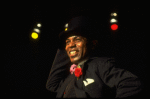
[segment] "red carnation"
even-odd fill
[[[76,77],[80,77],[82,74],[82,68],[77,68],[79,67],[76,68],[74,73]]]

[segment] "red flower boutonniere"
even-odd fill
[[[77,81],[78,79],[82,74],[82,68],[78,65],[74,72],[74,73],[77,78]]]

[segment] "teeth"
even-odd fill
[[[71,51],[70,54],[75,54],[77,52],[75,51]]]

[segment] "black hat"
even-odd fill
[[[96,22],[97,21],[92,18],[88,16],[77,16],[79,17],[72,18],[65,26],[64,32],[63,30],[59,35],[59,39],[61,46],[63,46],[67,37],[74,35],[78,35],[86,37],[89,41],[90,40],[96,39],[96,35],[97,36],[99,31],[98,30],[96,23]]]

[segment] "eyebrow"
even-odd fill
[[[76,36],[72,39],[75,39],[79,37],[80,39],[81,37],[80,36]],[[71,40],[67,38],[66,41],[69,40]]]

